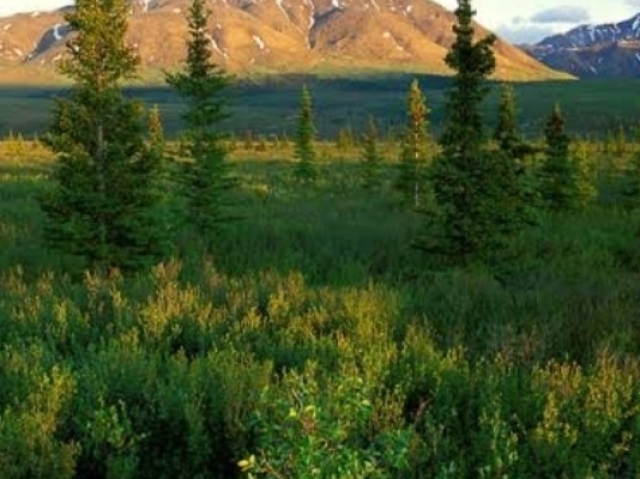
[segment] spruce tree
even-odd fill
[[[210,11],[206,9],[205,0],[193,0],[187,16],[190,37],[187,42],[187,59],[184,71],[167,75],[166,80],[186,103],[186,110],[183,116],[184,123],[183,150],[191,160],[185,163],[180,177],[187,205],[187,218],[200,234],[207,247],[211,247],[220,233],[221,227],[232,218],[228,211],[229,204],[228,193],[235,185],[227,158],[227,153],[223,140],[224,136],[221,132],[221,123],[228,115],[226,108],[225,94],[232,80],[220,66],[212,61],[211,43],[207,31],[207,27]]]
[[[309,90],[305,85],[302,90],[302,94],[295,141],[295,153],[297,161],[296,168],[294,172],[295,176],[302,181],[307,182],[311,182],[315,181],[318,175],[315,164],[317,155],[315,147],[315,140],[316,132],[313,120],[313,111],[311,95]]]
[[[407,98],[407,124],[402,136],[401,153],[399,167],[399,173],[396,183],[396,187],[402,194],[406,202],[412,202],[414,207],[419,207],[421,190],[424,169],[429,159],[430,138],[427,130],[428,126],[427,114],[428,110],[425,98],[419,86],[418,80],[414,80],[411,84]]]
[[[382,160],[378,145],[379,139],[377,126],[374,118],[370,115],[366,131],[363,136],[362,164],[363,170],[363,184],[364,188],[369,189],[377,188],[380,184],[380,171]]]
[[[519,128],[517,117],[517,109],[515,93],[512,85],[505,84],[501,87],[496,126],[493,136],[499,151],[495,158],[496,166],[499,161],[503,161],[502,170],[510,181],[502,181],[505,212],[510,221],[504,222],[504,226],[510,229],[517,229],[526,224],[532,224],[535,210],[538,203],[537,185],[534,176],[526,166],[526,157],[536,152],[536,148],[525,140]]]
[[[541,169],[542,196],[549,209],[556,211],[573,210],[579,205],[580,192],[579,187],[579,173],[569,151],[570,140],[565,131],[565,122],[559,106],[556,102],[545,125],[544,133],[546,148],[546,156]]]
[[[138,59],[125,43],[128,6],[126,0],[77,0],[75,10],[65,15],[66,20],[77,33],[67,44],[69,58],[61,62],[61,71],[75,81],[68,96],[55,101],[53,121],[45,143],[57,155],[52,176],[54,187],[41,200],[41,207],[46,216],[45,235],[52,247],[84,257],[90,265],[100,268],[134,269],[153,262],[165,252],[166,236],[158,208],[162,195],[160,186],[161,163],[146,143],[145,113],[139,103],[125,98],[120,87],[120,81],[134,77]]]
[[[500,97],[498,105],[498,110],[496,127],[494,131],[493,137],[497,144],[499,149],[512,158],[517,159],[521,159],[527,155],[538,152],[536,148],[525,140],[519,128],[517,116],[517,109],[515,93],[513,87],[508,84],[503,84],[500,91]]]
[[[481,105],[489,91],[485,81],[495,68],[495,59],[492,48],[496,39],[492,34],[474,42],[473,11],[469,0],[458,0],[458,7],[455,12],[457,23],[454,27],[456,39],[446,57],[446,63],[454,72],[453,85],[446,98],[446,119],[440,141],[442,152],[434,165],[432,176],[435,198],[439,211],[440,229],[433,245],[429,236],[417,246],[431,250],[436,249],[451,261],[464,264],[476,260],[482,261],[492,256],[498,249],[507,234],[514,229],[509,212],[504,210],[508,200],[504,193],[504,185],[511,183],[514,179],[501,153],[489,151],[486,144]]]
[[[159,107],[156,103],[149,111],[148,122],[149,144],[161,153],[163,152],[165,144],[164,133],[164,128],[162,122],[162,118]]]

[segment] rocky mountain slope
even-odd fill
[[[552,68],[564,71],[580,77],[633,77],[640,76],[640,14],[623,22],[598,25],[582,25],[564,34],[553,35],[528,48],[529,52],[536,58]]]
[[[216,61],[229,71],[239,74],[252,73],[325,71],[349,71],[370,69],[401,70],[445,74],[449,72],[444,62],[446,51],[453,41],[453,14],[430,0],[210,0],[208,5],[212,12],[209,33]],[[64,20],[63,11],[21,14],[0,19],[0,78],[27,67],[49,70],[65,53],[65,38],[72,34]],[[190,2],[186,0],[136,0],[132,3],[128,41],[140,54],[143,69],[155,70],[175,68],[185,57],[184,43],[187,36],[185,14]],[[501,40],[496,47],[498,65],[496,77],[515,79],[535,79],[567,77],[539,63],[519,49]],[[479,34],[487,33],[479,26]]]

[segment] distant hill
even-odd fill
[[[443,61],[447,50],[453,42],[453,14],[431,0],[209,0],[208,5],[212,12],[209,33],[216,61],[229,71],[241,75],[286,72],[325,72],[346,73],[373,70],[411,71],[436,74],[451,73]],[[26,13],[0,19],[0,81],[33,81],[54,76],[54,66],[65,54],[65,39],[73,34],[65,23],[62,11]],[[163,69],[176,69],[185,58],[184,42],[187,36],[185,14],[190,2],[186,0],[137,0],[131,4],[129,40],[140,56],[144,75],[151,78]],[[526,80],[533,79],[569,78],[566,74],[553,71],[517,48],[500,40],[496,46],[497,78]],[[478,25],[479,35],[487,31]]]
[[[619,23],[610,23],[598,25],[582,25],[565,33],[551,36],[532,46],[526,47],[532,56],[552,68],[567,72],[582,78],[595,77],[640,77],[640,14]]]

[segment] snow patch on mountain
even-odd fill
[[[257,35],[253,35],[253,40],[256,44],[260,50],[264,50],[266,46],[264,40],[263,42],[262,38]]]
[[[63,39],[63,35],[60,31],[62,24],[55,24],[53,28],[53,34],[55,41],[58,41]]]

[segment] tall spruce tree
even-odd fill
[[[167,75],[166,80],[186,103],[186,110],[183,116],[185,127],[182,150],[192,160],[184,163],[181,179],[187,204],[187,218],[200,234],[207,247],[211,247],[220,233],[221,227],[234,217],[227,211],[230,205],[228,193],[235,185],[235,181],[232,177],[220,125],[227,116],[225,93],[231,82],[230,78],[221,67],[212,61],[211,41],[207,29],[210,11],[206,9],[205,0],[193,0],[187,16],[190,36],[187,42],[187,57],[185,71]]]
[[[565,121],[559,106],[556,102],[545,125],[544,133],[546,148],[546,157],[541,168],[542,196],[547,206],[552,210],[557,211],[572,210],[579,206],[580,202],[579,172],[576,166],[576,162],[572,160],[569,149],[570,140],[565,131]]]
[[[136,75],[137,58],[125,42],[128,6],[126,0],[77,0],[75,10],[65,15],[66,20],[77,33],[67,44],[69,58],[61,62],[60,70],[74,81],[68,97],[56,100],[53,113],[53,122],[45,142],[57,156],[52,176],[54,183],[52,190],[41,199],[41,207],[46,216],[45,235],[53,247],[85,258],[94,267],[133,269],[153,262],[165,252],[166,234],[157,207],[162,197],[160,185],[161,162],[146,143],[145,113],[139,103],[125,98],[119,83]]]
[[[426,100],[421,90],[417,80],[413,80],[407,96],[407,124],[403,133],[402,139],[398,178],[395,186],[402,194],[406,202],[412,203],[415,208],[419,207],[421,190],[424,180],[424,171],[429,159],[430,138],[428,132],[428,121],[427,117],[428,111]]]
[[[495,68],[495,58],[492,49],[496,38],[491,34],[478,41],[474,41],[473,11],[469,0],[458,0],[458,6],[455,12],[457,22],[454,28],[456,39],[446,57],[446,64],[455,71],[452,89],[447,93],[444,130],[440,138],[442,152],[434,165],[432,176],[435,198],[440,214],[440,230],[435,244],[431,244],[431,238],[427,238],[417,245],[430,250],[436,249],[452,261],[463,264],[476,260],[484,260],[495,252],[506,232],[512,229],[510,215],[503,210],[507,200],[503,194],[503,184],[514,181],[500,153],[487,151],[481,106],[488,92],[486,81]]]
[[[368,121],[367,128],[363,136],[362,162],[363,172],[363,186],[367,189],[373,189],[379,186],[381,181],[380,175],[380,171],[382,160],[378,145],[379,139],[378,131],[375,120],[371,115]]]
[[[311,94],[309,90],[305,85],[302,90],[302,94],[295,141],[295,153],[297,161],[296,167],[294,173],[297,178],[305,182],[312,182],[316,180],[318,175],[316,167],[316,161],[317,155],[315,147],[315,143],[316,131],[313,119],[313,110]]]

